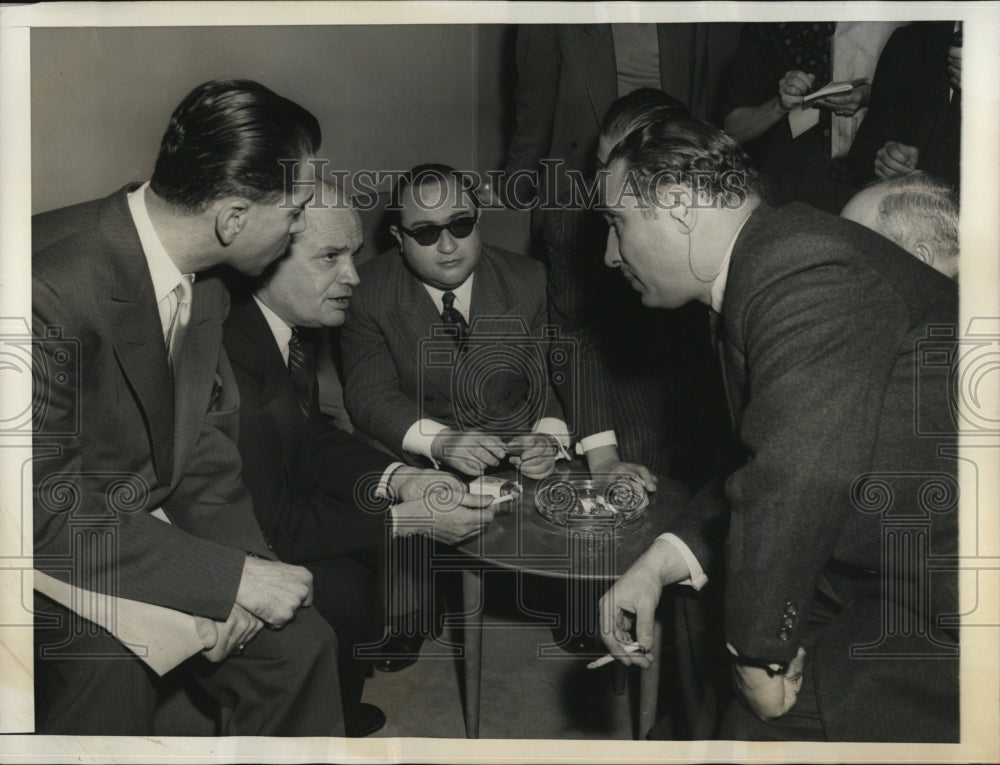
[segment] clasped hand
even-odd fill
[[[479,533],[493,519],[494,511],[490,506],[494,500],[490,496],[469,493],[466,484],[454,476],[444,472],[428,470],[416,471],[412,469],[400,468],[411,472],[404,474],[404,485],[397,488],[399,498],[403,501],[393,507],[392,512],[396,531],[401,534],[425,532],[442,542],[449,544],[457,544]]]
[[[776,671],[764,667],[748,665],[740,662],[738,658],[733,660],[733,671],[736,691],[742,702],[757,716],[766,722],[786,714],[795,705],[801,687],[806,653],[804,649],[800,647],[795,657],[783,671]]]
[[[433,458],[466,475],[481,475],[487,468],[498,466],[503,459],[509,456],[511,464],[519,468],[526,477],[537,479],[543,478],[552,472],[558,452],[558,444],[552,436],[542,433],[534,433],[515,436],[506,444],[497,436],[478,431],[458,432],[450,428],[442,431],[435,436],[431,446],[431,451]]]

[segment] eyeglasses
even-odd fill
[[[471,215],[455,219],[444,225],[427,225],[414,230],[408,229],[399,224],[398,229],[411,237],[421,246],[429,246],[437,243],[443,230],[447,229],[450,235],[458,239],[464,239],[471,234],[477,223],[477,215]]]

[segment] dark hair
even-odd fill
[[[922,171],[913,171],[904,175],[869,185],[885,191],[880,201],[875,222],[876,231],[911,252],[914,244],[922,242],[934,246],[936,255],[953,262],[959,255],[958,229],[959,215],[959,205],[958,196],[950,185]]]
[[[623,160],[630,181],[635,183],[647,202],[655,198],[656,188],[664,184],[680,184],[708,194],[713,202],[719,202],[728,207],[738,207],[750,195],[759,195],[761,190],[760,178],[743,149],[729,135],[712,125],[692,117],[678,117],[653,123],[633,131],[615,146],[608,157],[608,166],[618,160]]]
[[[472,199],[474,206],[478,209],[480,205],[479,199],[474,192],[470,182],[475,176],[471,174],[464,173],[448,165],[437,163],[424,163],[416,166],[406,173],[401,175],[391,194],[390,204],[388,208],[392,215],[391,221],[398,224],[401,218],[403,195],[408,188],[419,188],[431,182],[443,184],[450,178],[455,179],[459,193],[465,192]]]
[[[685,104],[661,90],[650,88],[640,88],[614,101],[606,113],[600,127],[600,134],[607,138],[617,138],[616,143],[634,131],[656,122],[690,115],[689,109]]]
[[[315,117],[299,105],[250,80],[225,79],[206,82],[190,92],[174,111],[162,140],[151,182],[152,190],[167,202],[185,211],[198,212],[217,199],[232,195],[244,196],[254,201],[288,190],[292,179],[282,162],[297,161],[316,152],[321,142],[321,130]]]

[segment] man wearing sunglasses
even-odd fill
[[[551,473],[557,456],[568,441],[560,407],[548,380],[544,267],[539,262],[483,244],[479,230],[477,202],[458,171],[444,165],[418,165],[394,189],[392,209],[398,216],[390,229],[400,248],[365,263],[342,339],[345,375],[345,402],[355,427],[411,463],[426,460],[474,476],[498,466],[506,457],[528,477],[540,478]]]

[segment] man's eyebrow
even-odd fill
[[[414,229],[418,226],[425,225],[432,225],[443,226],[455,220],[466,217],[471,217],[475,215],[475,208],[458,211],[443,222],[439,223],[438,221],[430,220],[417,220],[408,225],[407,228]]]

